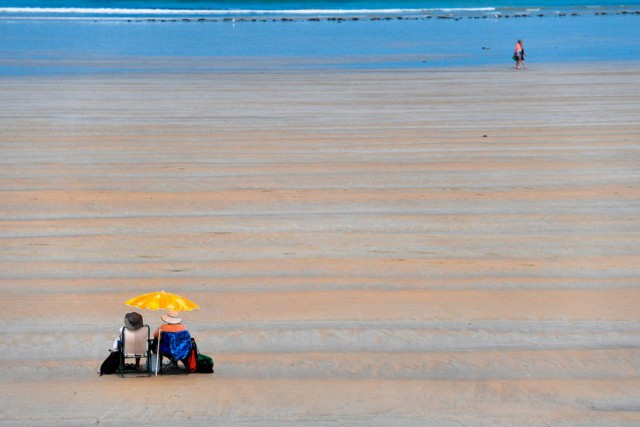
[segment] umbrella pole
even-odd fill
[[[161,335],[162,333],[161,328],[159,328],[158,335],[158,341],[156,355],[156,359],[155,376],[159,375],[158,374],[158,367],[160,356],[159,348],[160,346]]]

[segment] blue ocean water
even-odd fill
[[[248,71],[322,68],[415,68],[424,67],[513,66],[510,59],[515,39],[524,39],[529,63],[541,64],[569,62],[636,61],[640,58],[640,0],[622,3],[618,0],[354,0],[350,1],[264,0],[0,0],[0,75],[42,75],[135,72],[171,72]]]

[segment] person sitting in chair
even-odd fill
[[[182,322],[182,319],[177,311],[171,311],[161,317],[164,323],[156,329],[153,335],[153,351],[158,353],[158,341],[160,340],[160,364],[162,361],[162,355],[170,357],[176,367],[178,359],[184,361],[191,349],[191,339],[186,327]],[[183,331],[187,331],[183,335],[183,342],[172,341],[170,335],[179,333]],[[179,347],[176,350],[177,355],[169,353],[169,349],[170,345],[175,345]]]
[[[154,343],[157,340],[160,331],[165,332],[177,332],[187,330],[186,326],[182,323],[182,319],[177,311],[171,311],[166,314],[160,317],[166,323],[161,325],[155,330],[153,335],[154,339]]]
[[[133,331],[140,329],[144,324],[142,315],[136,312],[130,312],[125,315],[124,320],[124,326],[120,328],[118,336],[114,341],[113,346],[114,351],[120,350],[121,344],[120,340],[122,336],[123,329],[126,328]],[[140,364],[140,358],[136,358],[135,369],[139,370]]]

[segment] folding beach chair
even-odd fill
[[[122,378],[126,374],[138,374],[151,375],[151,361],[150,352],[151,346],[150,333],[150,329],[148,325],[144,325],[136,330],[132,330],[123,328],[120,340],[120,350],[121,356],[120,360],[119,373]],[[140,360],[140,366],[144,368],[141,370],[135,369],[135,363],[136,359],[145,359],[144,362]]]
[[[178,368],[178,361],[182,362],[184,366],[184,372],[189,373],[188,359],[192,348],[190,331],[185,330],[178,332],[161,332],[160,343],[159,360],[161,368],[160,374],[166,373],[168,370]],[[166,366],[162,366],[162,361],[163,357],[167,357],[171,362]]]

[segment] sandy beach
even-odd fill
[[[640,65],[582,64],[578,66],[534,65],[524,73],[504,67],[378,71],[355,70],[295,72],[3,77],[0,81],[0,276],[3,306],[0,311],[1,425],[328,425],[481,425],[628,426],[640,424],[640,87]],[[215,374],[124,379],[96,374],[128,310],[123,301],[139,294],[162,289],[192,298],[202,308],[183,315],[202,352],[215,358]],[[143,319],[155,329],[162,313],[145,311]]]

